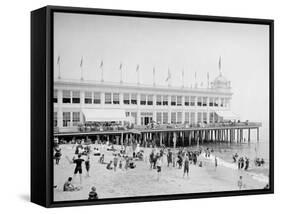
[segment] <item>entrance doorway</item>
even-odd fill
[[[152,122],[153,120],[153,113],[151,112],[141,112],[141,125],[146,125]]]
[[[141,125],[146,125],[152,122],[152,117],[141,117]]]

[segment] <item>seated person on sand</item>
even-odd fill
[[[135,157],[137,159],[135,160],[139,160],[142,161],[144,158],[144,156],[142,152],[138,152]]]
[[[63,191],[73,191],[78,190],[77,187],[76,189],[72,183],[72,177],[69,177],[67,181],[65,182],[63,187]]]
[[[113,143],[112,145],[107,147],[107,151],[116,151],[116,148],[115,150]]]
[[[99,160],[99,163],[104,164],[104,154],[102,154]]]
[[[113,169],[112,165],[113,161],[111,161],[107,164],[106,169],[111,170]]]
[[[94,148],[93,153],[94,156],[100,156],[101,154],[98,148]]]
[[[134,169],[136,166],[135,162],[132,160],[130,160],[129,163],[129,168]]]
[[[98,198],[98,194],[96,193],[96,189],[94,186],[91,188],[91,192],[90,190],[88,200],[97,200]]]

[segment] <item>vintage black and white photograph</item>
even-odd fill
[[[238,193],[249,190],[261,190],[270,188],[270,135],[269,84],[270,42],[269,25],[243,23],[219,22],[110,15],[54,12],[53,21],[53,142],[49,142],[53,147],[53,202],[111,199],[145,196],[153,196],[234,191]]]

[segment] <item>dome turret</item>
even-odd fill
[[[219,89],[217,88],[221,88],[225,89],[230,88],[230,81],[227,80],[226,77],[223,76],[221,72],[218,77],[216,77],[214,81],[211,84],[212,88]]]
[[[212,83],[211,81],[211,88],[218,89],[228,89],[232,86],[230,86],[230,81],[229,81],[222,75],[221,62],[221,56],[219,59],[219,66],[218,64],[219,70],[219,77],[218,75]]]

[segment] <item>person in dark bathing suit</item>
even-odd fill
[[[107,165],[106,169],[111,170],[113,169],[112,165],[113,161],[110,161]]]
[[[62,156],[61,152],[61,148],[57,147],[55,149],[55,153],[54,158],[55,156],[55,161],[56,165],[58,165],[61,157]]]
[[[167,156],[168,168],[171,163],[172,165],[172,153],[170,149],[169,148]]]
[[[186,172],[187,176],[188,178],[189,170],[189,158],[186,154],[183,164],[184,164],[184,169],[183,176],[184,178]]]
[[[84,159],[81,158],[81,154],[79,154],[77,159],[75,159],[74,158],[73,163],[77,165],[76,166],[74,170],[74,175],[75,177],[78,172],[79,174],[80,180],[80,184],[82,184],[82,164],[84,160]]]

